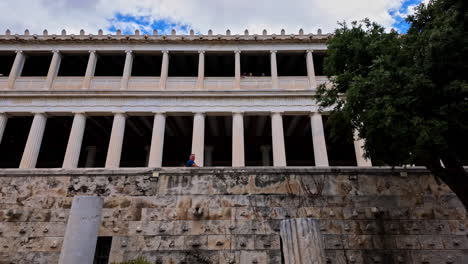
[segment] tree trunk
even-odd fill
[[[468,212],[468,174],[461,164],[456,158],[452,157],[442,157],[445,168],[441,166],[439,158],[435,159],[426,166],[434,175],[440,179],[456,194],[458,198],[462,203]]]

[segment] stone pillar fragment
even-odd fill
[[[7,114],[4,113],[0,113],[0,144],[2,141],[3,135],[7,124],[8,118]]]
[[[89,89],[91,85],[91,81],[94,76],[95,72],[96,65],[97,59],[96,51],[94,50],[90,50],[89,53],[89,57],[87,66],[84,79],[83,80],[82,88],[85,89]]]
[[[59,51],[58,50],[54,50],[51,62],[49,68],[45,84],[44,83],[44,88],[47,89],[51,89],[54,81],[58,74],[59,69],[61,60],[61,55]]]
[[[270,55],[271,70],[272,88],[274,89],[278,89],[279,87],[279,82],[277,70],[277,64],[276,55],[277,51],[276,50],[272,50],[271,52],[270,50],[271,56]]]
[[[111,133],[107,155],[106,159],[105,168],[118,168],[120,164],[120,161],[122,149],[124,134],[125,130],[126,116],[124,113],[115,113]]]
[[[286,166],[286,158],[284,138],[283,123],[282,116],[280,112],[273,112],[271,116],[272,126],[272,134],[273,156],[273,166],[277,167]]]
[[[101,219],[103,203],[103,198],[96,196],[74,196],[67,225],[64,240],[59,260],[59,264],[74,264],[93,263]]]
[[[280,234],[283,246],[283,253],[285,264],[326,264],[324,241],[320,231],[319,221],[311,218],[297,218],[295,219],[290,219],[281,221],[280,228]]]
[[[204,57],[205,51],[201,50],[200,52],[199,50],[199,55],[198,72],[197,85],[197,89],[203,89],[204,87],[204,77],[205,63],[205,59]]]
[[[126,50],[126,55],[123,73],[121,81],[121,90],[124,90],[128,89],[128,83],[131,76],[133,60],[133,55],[131,50]]]
[[[214,146],[208,145],[207,144],[204,148],[204,166],[207,167],[213,166],[213,164],[212,155],[214,150]]]
[[[245,167],[244,139],[244,128],[243,113],[239,112],[233,114],[232,137],[232,167]]]
[[[204,161],[204,141],[205,119],[205,114],[200,112],[196,113],[195,112],[193,123],[193,130],[192,149],[192,153],[195,154],[196,159],[195,162],[198,166],[203,167]]]
[[[327,151],[325,139],[325,133],[324,133],[322,117],[320,113],[315,112],[311,114],[311,123],[312,137],[314,153],[315,162],[315,166],[329,166]]]
[[[357,166],[360,167],[372,167],[372,163],[371,160],[364,157],[364,149],[365,140],[358,137],[358,131],[354,131],[353,135],[354,137],[354,145],[357,163]]]
[[[162,167],[163,148],[164,144],[165,122],[166,118],[165,113],[155,113],[154,120],[152,136],[150,151],[148,167]]]
[[[307,75],[308,73],[309,84],[311,89],[315,89],[317,88],[315,72],[313,60],[313,51],[311,50],[307,50],[306,55]]]
[[[46,124],[47,118],[45,113],[36,113],[33,120],[27,140],[20,164],[19,168],[25,169],[28,168],[35,168],[37,161],[44,132]]]
[[[13,89],[15,84],[16,78],[21,75],[22,70],[24,65],[25,60],[25,56],[23,52],[23,51],[18,50],[20,51],[16,51],[16,54],[14,62],[10,71],[10,73],[8,79],[8,89]]]
[[[240,50],[236,50],[235,53],[235,83],[234,88],[236,89],[240,89],[241,75],[241,67],[240,56],[241,52]]]
[[[166,88],[166,83],[168,75],[169,61],[169,52],[167,51],[162,51],[163,55],[162,62],[159,87],[162,91],[163,90]]]
[[[86,117],[84,113],[75,113],[71,130],[67,146],[63,164],[62,168],[66,168],[70,169],[73,168],[77,168],[81,149],[81,146],[85,129]]]

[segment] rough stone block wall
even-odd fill
[[[383,168],[291,169],[276,170],[264,168],[238,169],[177,169],[154,171],[130,169],[114,170],[0,170],[0,263],[57,263],[73,195],[97,195],[105,197],[100,236],[113,236],[110,261],[121,261],[143,256],[152,263],[243,263],[281,263],[280,223],[282,219],[305,217],[319,219],[326,249],[326,255],[329,263],[468,263],[468,226],[467,213],[453,193],[444,185],[439,185],[427,171],[420,169],[395,170]]]

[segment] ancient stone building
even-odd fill
[[[0,35],[0,237],[0,263],[103,263],[120,262],[142,256],[152,263],[288,263],[468,263],[467,213],[455,195],[422,167],[390,168],[378,161],[363,158],[362,142],[351,130],[336,138],[331,138],[326,112],[320,112],[313,97],[317,84],[329,85],[322,71],[328,34],[304,34],[302,30],[297,34],[236,34],[214,34],[210,30],[207,35],[145,34],[136,31],[134,35],[88,34],[71,35],[66,33],[34,35],[29,33]],[[190,153],[194,153],[199,168],[183,168]]]

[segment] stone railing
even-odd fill
[[[235,82],[233,77],[205,77],[204,84],[204,89],[207,90],[230,90],[235,89]]]
[[[3,89],[7,89],[8,87],[8,77],[0,77],[0,90]]]
[[[57,90],[70,90],[81,89],[83,82],[84,77],[57,77],[54,81],[52,88],[52,89]]]
[[[301,90],[305,90],[310,89],[309,81],[308,77],[304,76],[294,76],[290,77],[279,77],[279,88],[282,89]]]
[[[21,77],[16,80],[14,88],[18,90],[31,90],[44,89],[44,86],[46,81],[46,77]]]
[[[116,90],[120,89],[121,81],[122,77],[93,77],[92,81],[91,82],[91,89],[95,89],[102,90],[100,89],[111,90]]]

